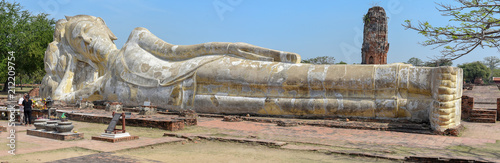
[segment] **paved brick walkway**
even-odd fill
[[[429,148],[440,149],[448,146],[459,145],[465,145],[472,146],[483,145],[487,143],[494,143],[500,139],[500,124],[489,125],[473,123],[465,123],[466,127],[470,129],[468,132],[473,132],[477,130],[491,131],[486,135],[482,132],[476,132],[484,134],[467,134],[467,137],[458,137],[434,135],[417,134],[397,132],[387,131],[365,130],[359,130],[336,128],[319,127],[309,126],[281,127],[271,123],[244,122],[226,122],[219,119],[207,119],[199,121],[198,125],[203,127],[233,130],[224,134],[244,136],[254,135],[262,138],[285,141],[292,141],[309,142],[318,144],[333,145],[365,144],[382,145],[393,145],[411,147]]]

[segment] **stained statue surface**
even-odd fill
[[[194,45],[176,45],[165,42],[144,28],[137,28],[132,31],[126,43],[121,49],[117,49],[113,41],[117,39],[101,18],[84,15],[79,15],[59,20],[56,25],[53,42],[49,44],[44,58],[46,74],[41,87],[42,96],[69,102],[74,102],[79,99],[117,101],[130,106],[137,106],[148,100],[160,107],[175,110],[192,109],[198,112],[215,113],[247,113],[269,115],[336,116],[378,118],[383,119],[404,119],[418,121],[430,121],[433,129],[441,131],[458,126],[460,122],[460,99],[462,92],[462,70],[454,67],[417,67],[407,64],[369,65],[317,65],[300,63],[300,54],[264,48],[244,43],[235,43],[213,42]]]

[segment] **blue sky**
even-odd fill
[[[161,0],[142,1],[138,0],[112,0],[108,1],[96,0],[16,0],[26,9],[36,14],[42,12],[49,13],[51,17],[57,20],[69,16],[82,14],[91,15],[103,18],[108,26],[118,38],[115,42],[118,48],[122,47],[132,30],[136,27],[145,27],[160,38],[170,43],[180,45],[195,44],[207,42],[244,42],[267,48],[298,53],[305,59],[320,56],[334,56],[337,62],[344,61],[350,63],[361,63],[361,50],[363,27],[362,16],[374,5],[383,6],[389,18],[388,33],[390,48],[388,54],[388,63],[404,62],[412,57],[416,57],[425,61],[429,58],[440,54],[439,50],[417,44],[427,39],[411,30],[405,30],[401,24],[407,19],[414,21],[428,21],[435,26],[448,24],[449,17],[441,16],[437,10],[435,2],[450,3],[454,5],[454,1],[438,0],[434,1],[422,0],[387,0],[383,1],[363,0],[314,0],[308,1],[302,0]],[[488,56],[500,56],[499,52],[495,49],[477,49],[470,54],[454,61],[454,64],[481,60]]]

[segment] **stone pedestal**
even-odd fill
[[[139,115],[153,115],[157,113],[157,106],[141,106],[139,109]]]
[[[75,133],[69,132],[63,133],[59,133],[52,131],[42,131],[34,129],[28,129],[27,131],[27,135],[29,135],[47,138],[51,139],[62,140],[77,140],[85,138],[83,133]]]
[[[54,131],[57,129],[55,129],[57,125],[57,123],[60,121],[54,120],[50,120],[52,121],[47,121],[45,125],[44,131],[51,132],[49,131]]]
[[[131,140],[139,139],[139,137],[137,136],[132,136],[128,133],[127,132],[125,133],[120,133],[116,134],[108,133],[103,133],[99,136],[92,136],[92,140],[105,141],[114,143],[117,142]]]
[[[55,127],[56,131],[60,133],[71,132],[74,127],[74,125],[72,125],[72,122],[58,122],[58,125]]]
[[[48,119],[37,119],[34,121],[34,125],[36,128],[36,130],[43,130],[45,129],[46,121],[47,123]]]
[[[117,112],[121,112],[123,110],[123,106],[122,103],[118,102],[111,102],[107,104],[106,105],[105,111],[106,109],[106,111]]]
[[[114,138],[119,138],[131,136],[128,132],[124,132],[126,133],[119,133],[115,134],[111,133],[103,133],[102,132],[101,137]]]

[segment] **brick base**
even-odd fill
[[[133,140],[138,139],[140,138],[137,136],[132,136],[117,138],[113,138],[97,136],[92,136],[92,140],[104,141],[113,143],[117,142]]]
[[[33,129],[28,129],[27,131],[27,135],[29,135],[41,137],[52,139],[61,140],[75,140],[84,139],[84,133],[69,133],[71,132],[65,133],[53,133],[42,131],[37,130]]]
[[[497,119],[497,110],[487,110],[473,109],[470,113],[470,115],[469,120],[472,122],[489,123],[495,123]]]
[[[181,118],[173,118],[176,120],[183,121],[184,123],[184,125],[189,126],[193,126],[197,125],[197,119],[193,119]]]
[[[188,122],[188,119],[182,119],[160,120],[152,120],[133,118],[129,118],[127,119],[126,120],[126,126],[146,127],[150,127],[163,129],[171,131],[175,131],[184,129],[184,124],[189,125],[196,125],[197,121],[196,119],[190,119]],[[111,116],[95,115],[82,114],[74,113],[67,113],[66,116],[71,120],[87,122],[108,124],[111,120]],[[117,124],[117,125],[121,125],[121,124],[120,120]]]

